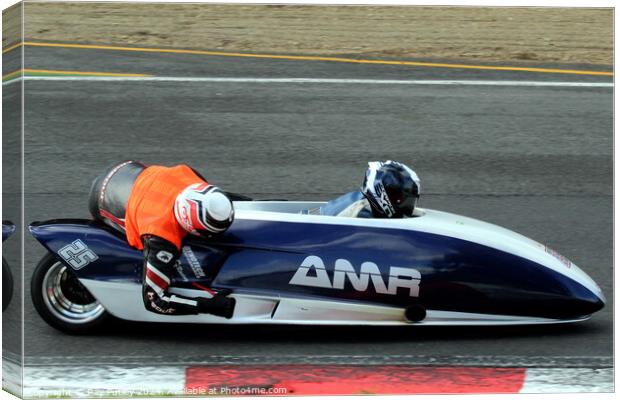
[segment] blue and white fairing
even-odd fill
[[[8,221],[2,221],[2,242],[4,242],[15,230],[15,226],[12,222]]]
[[[359,324],[391,325],[412,323],[405,315],[405,309],[417,306],[426,310],[426,318],[416,323],[429,325],[550,323],[582,320],[603,307],[605,300],[599,287],[573,263],[541,244],[506,229],[469,218],[432,210],[420,210],[418,217],[406,219],[363,219],[317,215],[301,215],[300,211],[321,206],[325,203],[279,202],[235,202],[236,220],[224,235],[206,242],[191,238],[186,241],[173,285],[177,293],[193,296],[209,296],[199,287],[231,288],[237,300],[235,314],[231,321],[209,315],[187,316],[162,316],[144,310],[141,297],[142,254],[128,246],[121,235],[97,223],[85,221],[54,221],[32,224],[31,229],[34,236],[75,270],[81,281],[110,313],[124,319],[147,321],[244,323]]]

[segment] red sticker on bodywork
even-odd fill
[[[569,268],[571,267],[572,262],[568,259],[556,251],[545,245],[545,251],[560,261]]]

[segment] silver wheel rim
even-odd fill
[[[61,280],[67,269],[65,265],[60,262],[56,262],[48,269],[43,280],[42,290],[44,301],[49,311],[57,318],[63,321],[74,324],[82,324],[90,322],[101,316],[105,311],[104,307],[97,301],[87,304],[81,304],[73,302],[66,297],[62,290],[61,284]]]

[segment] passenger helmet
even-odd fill
[[[234,209],[231,201],[222,190],[215,186],[204,183],[197,183],[186,187],[177,197],[174,206],[174,213],[177,221],[185,230],[192,234],[199,235],[203,233],[220,233],[229,228],[233,221],[234,217]]]
[[[374,214],[378,217],[397,218],[408,217],[412,216],[418,201],[420,193],[420,181],[416,173],[404,164],[389,160],[384,162],[370,162],[366,174],[362,187],[362,192],[369,202],[372,208]]]

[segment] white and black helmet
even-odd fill
[[[199,235],[204,232],[211,233],[220,233],[229,228],[233,221],[234,217],[234,210],[232,202],[224,192],[217,187],[206,183],[198,183],[190,185],[186,188],[177,196],[174,207],[174,211],[176,219],[181,226],[187,231],[192,234]]]
[[[389,160],[382,162],[370,162],[366,174],[361,190],[369,202],[375,215],[379,217],[396,218],[408,217],[412,216],[418,201],[420,194],[420,181],[417,175],[412,169],[401,163]]]

